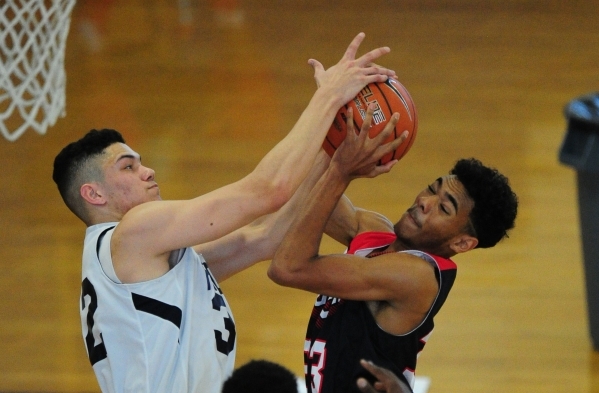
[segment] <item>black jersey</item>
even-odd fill
[[[383,331],[377,324],[366,302],[340,299],[322,295],[318,296],[309,321],[304,348],[305,375],[308,393],[344,393],[359,392],[355,381],[361,376],[373,382],[373,378],[359,363],[360,359],[372,360],[375,364],[391,370],[402,380],[413,388],[417,358],[432,332],[434,326],[433,319],[443,304],[455,280],[457,267],[453,261],[414,250],[404,251],[423,258],[434,266],[439,288],[436,298],[427,315],[418,327],[406,334],[394,335]],[[353,239],[347,253],[365,256],[388,246],[396,239],[394,233],[369,232],[360,234]]]

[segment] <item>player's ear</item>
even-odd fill
[[[80,190],[80,194],[83,199],[91,204],[96,205],[101,205],[105,203],[105,199],[103,197],[103,193],[100,189],[97,183],[86,183],[81,186]]]
[[[453,240],[450,244],[450,248],[456,253],[462,253],[474,249],[478,243],[478,239],[470,235],[466,234],[462,234],[455,238]]]

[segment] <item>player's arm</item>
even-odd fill
[[[374,258],[368,258],[347,254],[320,255],[319,250],[322,234],[329,216],[337,201],[342,195],[349,181],[340,180],[345,176],[332,164],[314,187],[311,193],[303,205],[296,219],[284,238],[271,263],[268,273],[269,277],[278,284],[345,299],[368,300],[394,300],[400,302],[407,299],[411,294],[416,292],[423,283],[432,284],[430,288],[433,293],[437,289],[431,265],[419,258],[412,255],[401,253],[384,254]]]
[[[338,64],[325,71],[320,63],[311,60],[316,75],[326,76],[290,133],[269,152],[249,175],[239,181],[194,199],[186,201],[162,201],[146,203],[133,208],[123,217],[112,238],[113,262],[119,278],[125,282],[147,279],[164,273],[164,262],[171,250],[212,241],[248,224],[258,217],[278,210],[289,200],[309,170],[338,109],[353,97],[368,83],[383,81],[394,72],[372,65],[372,61],[389,52],[387,47],[375,49],[356,59],[355,55],[365,35],[361,32],[352,42]],[[146,266],[154,261],[158,266]],[[145,270],[140,276],[140,268]]]
[[[249,224],[223,237],[210,242],[198,245],[193,248],[198,252],[203,255],[217,281],[221,282],[231,276],[261,261],[272,259],[276,250],[280,244],[293,219],[301,201],[306,198],[313,186],[324,172],[330,162],[330,158],[322,149],[317,156],[314,164],[309,174],[293,196],[283,207],[276,212],[261,217]]]
[[[411,284],[406,278],[421,273],[419,269],[426,269],[426,265],[421,264],[419,258],[401,254],[402,263],[398,264],[396,259],[399,255],[383,255],[371,260],[351,255],[319,255],[320,242],[327,223],[340,198],[353,178],[362,176],[369,171],[364,169],[364,162],[376,156],[377,150],[372,146],[376,138],[371,140],[363,130],[357,138],[349,127],[346,139],[338,149],[326,171],[304,201],[295,220],[284,238],[271,263],[268,274],[271,279],[279,284],[334,296],[353,299],[372,300],[390,299],[398,285],[407,287]],[[391,143],[377,148],[380,149],[401,143],[407,137],[405,132],[399,139]],[[382,134],[391,131],[397,120],[393,117]],[[370,123],[371,117],[367,116],[364,123]],[[351,128],[351,120],[347,125]]]
[[[332,238],[342,244],[348,246],[353,238],[358,234],[364,232],[376,231],[381,232],[393,232],[393,225],[391,221],[379,213],[354,206],[348,197],[344,194],[340,199],[326,224],[325,233]]]
[[[194,247],[196,251],[204,256],[212,272],[219,282],[246,268],[260,261],[271,259],[296,215],[299,208],[330,163],[330,157],[321,149],[308,175],[289,202],[276,212],[259,218],[250,224],[239,229],[232,233],[211,242],[199,245]],[[375,221],[371,216],[375,216],[378,223],[378,230],[393,230],[389,224],[383,228],[380,224],[382,216],[369,212],[364,211],[361,217],[362,224]],[[368,116],[373,116],[372,107],[368,111]],[[367,124],[362,132],[367,132]]]

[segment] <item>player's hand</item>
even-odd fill
[[[373,115],[376,105],[369,104],[365,118],[359,134],[355,132],[353,117],[354,116],[352,108],[348,108],[347,115],[347,130],[345,139],[338,148],[333,156],[331,165],[337,165],[337,170],[344,176],[350,180],[360,177],[375,177],[381,174],[389,172],[398,160],[391,161],[383,165],[377,165],[378,161],[384,156],[395,150],[408,137],[408,132],[404,131],[401,136],[388,143],[384,143],[393,131],[399,119],[399,114],[395,112],[388,122],[382,132],[373,138],[369,137],[369,130],[371,127]]]
[[[365,33],[359,33],[351,42],[344,55],[338,63],[326,70],[320,62],[314,59],[310,59],[309,63],[314,69],[314,77],[319,88],[323,88],[330,89],[329,94],[339,99],[339,106],[343,105],[352,99],[363,87],[372,82],[382,82],[386,81],[388,77],[396,77],[395,72],[386,68],[373,63],[373,61],[390,52],[390,48],[386,47],[382,47],[372,50],[356,59],[356,53],[365,36]]]
[[[411,389],[394,374],[389,370],[375,365],[371,362],[364,360],[359,361],[363,367],[379,380],[373,386],[363,378],[359,378],[357,381],[357,385],[360,391],[364,393],[377,393],[381,392],[390,393],[412,393]]]

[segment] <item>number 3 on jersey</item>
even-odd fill
[[[304,349],[305,366],[304,369],[306,380],[310,382],[310,393],[320,393],[322,385],[323,371],[326,355],[326,342],[321,340],[315,340],[312,345],[310,340],[305,340]]]

